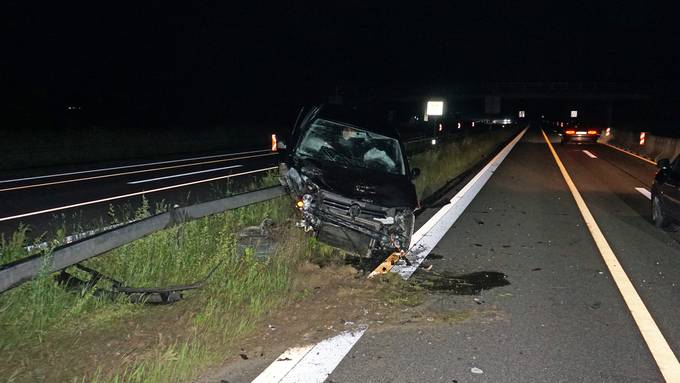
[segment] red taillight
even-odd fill
[[[595,130],[591,130],[587,131],[587,134],[590,135],[596,135],[597,133],[597,131]]]
[[[567,130],[566,129],[565,134],[572,135],[576,133],[575,130]]]

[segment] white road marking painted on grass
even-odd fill
[[[139,167],[173,163],[207,159],[230,156],[246,154],[270,152],[272,151],[268,149],[259,150],[215,155],[180,159],[137,164],[128,165],[113,167],[93,169],[80,171],[69,172],[53,174],[37,176],[4,180],[0,180],[0,183],[7,183],[32,180],[50,178],[72,175],[92,173],[113,170],[118,170]]]
[[[320,383],[324,382],[346,355],[364,334],[368,327],[364,327],[354,331],[344,332],[338,335],[320,342],[312,346],[290,349],[285,352],[256,378],[252,383]],[[285,361],[288,357],[291,361]]]
[[[158,177],[150,179],[141,180],[128,182],[129,185],[151,182],[155,181],[168,179],[181,177],[211,172],[230,169],[241,167],[244,165],[234,165],[223,167],[204,170],[172,175],[162,177]]]
[[[413,234],[407,256],[411,264],[409,266],[402,259],[390,270],[399,274],[402,278],[407,279],[411,276],[452,226],[486,183],[516,144],[523,136],[528,129],[524,129],[504,148],[471,180],[443,207],[418,230]]]
[[[203,183],[245,175],[277,169],[279,167],[267,167],[269,168],[258,169],[239,173],[190,182],[137,192],[116,196],[110,197],[68,205],[52,208],[0,218],[0,222],[32,216],[72,208],[90,205],[98,203],[104,202],[157,192],[167,190]]]
[[[607,241],[577,188],[546,135],[543,131],[544,138],[562,174],[600,253],[612,276],[627,306],[662,374],[666,382],[680,382],[680,363],[675,355],[625,272]]]
[[[123,172],[113,173],[77,178],[33,184],[23,185],[5,188],[0,189],[1,192],[13,191],[27,189],[71,183],[83,181],[116,177],[126,175],[145,173],[164,170],[183,168],[209,164],[228,162],[252,158],[256,158],[275,155],[278,153],[267,153],[261,154],[236,157],[199,162],[184,164],[138,170]]]
[[[285,352],[253,381],[253,383],[276,382],[284,383],[305,382],[324,382],[344,357],[358,341],[367,329],[367,327],[353,334],[346,334],[322,341],[309,350],[289,350]],[[441,239],[491,176],[510,151],[528,130],[524,129],[483,168],[464,188],[451,199],[451,203],[444,206],[413,235],[410,246],[412,255],[416,256],[415,260],[411,260],[412,266],[395,265],[392,269],[400,268],[399,274],[407,280],[417,267]],[[288,365],[280,359],[291,358],[285,355],[290,351],[295,355],[305,353],[298,362],[290,361]],[[279,378],[285,369],[289,369],[283,377]],[[415,246],[419,252],[412,252]]]
[[[650,191],[645,188],[637,187],[634,189],[636,190],[640,193],[646,197],[651,200],[651,195]]]
[[[596,156],[589,151],[587,150],[582,150],[583,152],[591,158],[597,159],[596,158],[598,157]]]

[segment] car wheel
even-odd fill
[[[664,228],[668,227],[670,223],[670,219],[668,217],[663,211],[662,205],[660,200],[658,196],[654,195],[652,198],[652,219],[655,226],[659,228]]]

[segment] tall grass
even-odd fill
[[[494,149],[517,132],[509,128],[505,130],[499,130],[467,136],[462,139],[441,143],[433,149],[411,155],[409,161],[412,168],[416,167],[421,169],[421,174],[415,181],[417,195],[421,200],[429,196],[442,187],[448,182],[472,167],[482,159],[492,153]]]

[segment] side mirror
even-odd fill
[[[411,170],[411,179],[415,179],[419,176],[421,172],[419,168],[414,168],[412,169]]]
[[[664,171],[670,169],[670,160],[666,158],[662,159],[660,159],[657,163],[657,167],[660,169]]]

